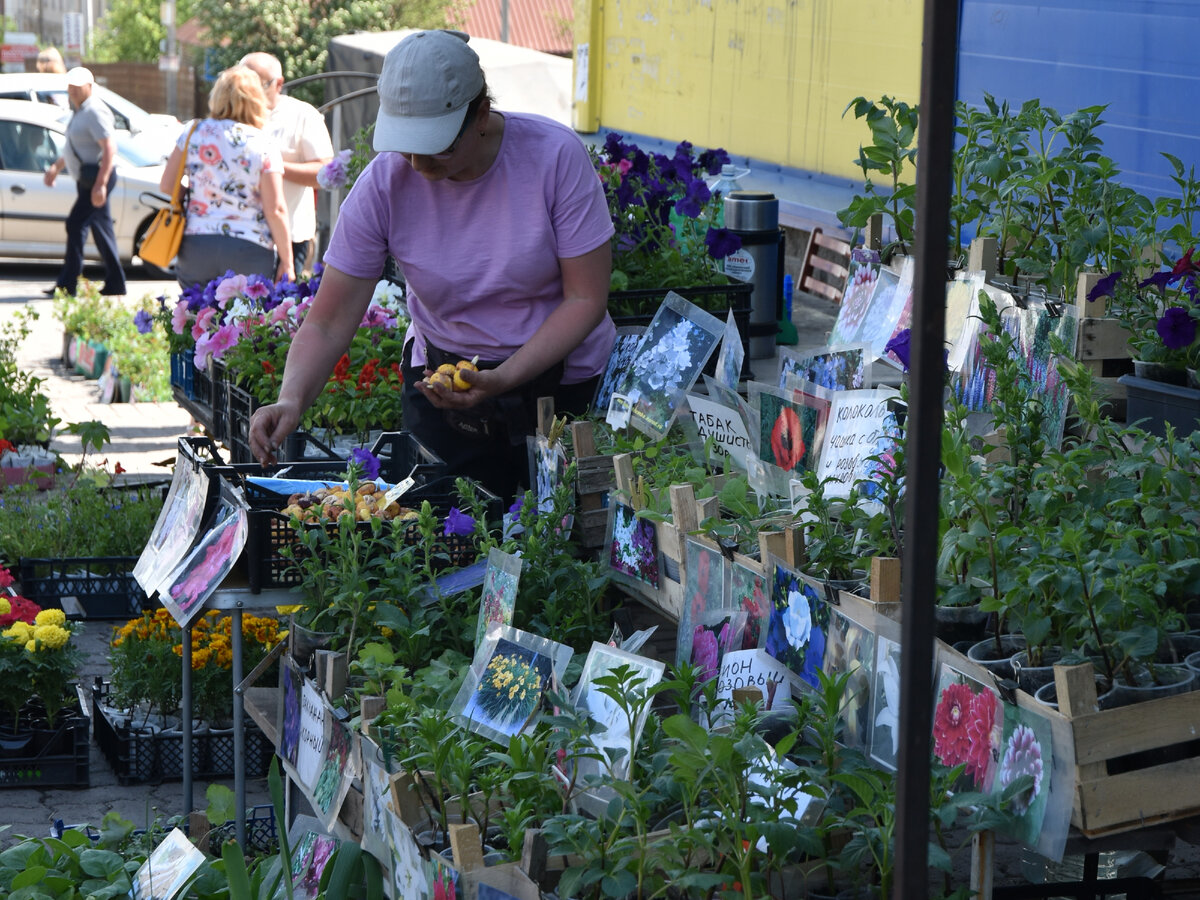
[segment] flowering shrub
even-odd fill
[[[146,717],[155,712],[168,716],[178,710],[182,695],[182,631],[166,609],[160,608],[115,628],[111,641],[112,687],[110,702],[115,707],[129,709],[141,707]],[[193,625],[191,643],[193,696],[196,714],[209,723],[226,722],[232,715],[231,650],[232,618],[210,610]],[[246,615],[242,618],[243,660],[246,671],[253,669],[286,634],[276,619]]]
[[[695,157],[691,143],[681,141],[671,158],[663,154],[649,154],[632,144],[622,143],[622,134],[609,133],[602,151],[591,150],[594,165],[601,179],[616,231],[613,240],[613,269],[610,286],[613,291],[644,288],[661,288],[730,283],[719,266],[727,255],[741,248],[741,239],[727,229],[716,226],[721,199],[710,192],[703,175],[716,175],[729,158],[724,149],[706,150]]]
[[[1200,344],[1197,340],[1197,322],[1200,318],[1199,291],[1200,264],[1192,260],[1195,247],[1191,247],[1167,270],[1156,272],[1133,286],[1134,279],[1119,271],[1111,273],[1100,280],[1088,294],[1089,302],[1104,297],[1113,297],[1113,315],[1121,320],[1130,334],[1129,342],[1136,358],[1177,368],[1196,367],[1200,358]]]
[[[24,728],[33,724],[37,710],[28,708],[31,701],[38,700],[47,725],[53,728],[61,710],[71,703],[74,695],[71,685],[75,679],[80,659],[78,648],[71,643],[72,629],[61,609],[41,609],[23,598],[0,597],[0,613],[7,617],[11,614],[16,600],[21,600],[21,615],[28,615],[32,607],[33,618],[17,618],[0,633],[0,684],[4,684],[4,702],[10,717],[10,726],[13,732],[19,732],[23,727],[22,712],[25,716]]]

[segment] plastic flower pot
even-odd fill
[[[987,669],[999,678],[1012,678],[1014,673],[1012,665],[1012,656],[1026,648],[1025,636],[1008,634],[1000,636],[999,647],[994,637],[987,638],[971,646],[967,653],[969,659]]]
[[[1113,705],[1114,688],[1108,685],[1107,680],[1100,674],[1095,675],[1098,706],[1100,710],[1111,709]],[[1057,687],[1055,682],[1052,680],[1037,689],[1034,695],[1036,701],[1054,709],[1058,709],[1057,694]]]
[[[1119,676],[1115,680],[1113,706],[1124,706],[1188,692],[1192,689],[1197,673],[1185,665],[1155,665],[1152,670],[1148,667],[1136,670],[1131,681]]]

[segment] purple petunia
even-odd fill
[[[674,208],[679,215],[691,218],[696,218],[700,215],[702,208],[711,198],[711,193],[706,183],[700,179],[694,179],[689,183],[686,195],[677,201]]]
[[[349,465],[357,466],[368,480],[375,480],[379,475],[381,464],[381,460],[365,448],[355,448],[350,452]]]
[[[154,321],[153,317],[147,310],[138,310],[134,316],[134,324],[140,334],[147,334],[152,330]]]
[[[469,515],[463,512],[456,507],[452,507],[446,517],[444,527],[444,536],[466,536],[472,534],[475,529],[475,520]]]
[[[741,237],[726,228],[717,228],[709,227],[705,237],[705,243],[710,257],[720,260],[741,249],[742,245]]]
[[[1192,345],[1196,336],[1196,324],[1189,314],[1187,310],[1181,307],[1169,307],[1158,321],[1156,329],[1166,348],[1173,350],[1183,349]]]
[[[1087,301],[1093,301],[1105,297],[1112,296],[1114,290],[1123,273],[1118,271],[1104,277],[1099,280],[1087,295]]]
[[[899,332],[889,340],[885,346],[885,352],[891,353],[901,364],[906,372],[910,368],[911,345],[911,328],[906,328]]]
[[[1177,278],[1171,271],[1161,271],[1152,275],[1139,283],[1139,287],[1143,288],[1153,286],[1162,292]]]

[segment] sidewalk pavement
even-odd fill
[[[110,470],[118,462],[129,474],[169,476],[170,470],[154,464],[174,459],[178,438],[188,432],[192,418],[175,403],[101,403],[97,383],[68,371],[61,361],[63,329],[53,316],[53,301],[41,293],[53,280],[57,267],[33,264],[6,264],[0,284],[0,321],[6,320],[22,309],[33,309],[38,315],[30,336],[20,347],[17,360],[22,369],[45,379],[42,387],[62,425],[51,445],[71,465],[81,458],[80,440],[64,431],[66,424],[91,420],[102,421],[109,429],[112,442],[90,461],[97,464],[107,458]],[[178,286],[175,282],[129,279],[126,303],[130,305],[144,296],[178,295]]]

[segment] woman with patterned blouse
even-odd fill
[[[210,116],[197,122],[194,130],[187,126],[165,166],[159,188],[168,194],[173,189],[179,169],[183,164],[189,190],[184,237],[176,263],[176,275],[182,288],[205,283],[230,271],[240,274],[294,279],[291,244],[282,185],[283,164],[280,150],[262,130],[268,111],[261,81],[251,69],[240,65],[222,72],[209,97]]]

